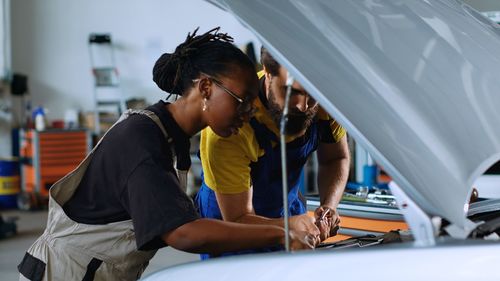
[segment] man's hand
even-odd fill
[[[320,232],[320,237],[321,241],[323,241],[330,237],[337,235],[338,229],[339,229],[340,219],[335,209],[325,206],[321,206],[316,209],[314,214],[315,218],[315,223],[318,228]]]
[[[290,242],[290,248],[292,251],[313,249],[320,243],[319,236],[310,234],[308,232],[304,231],[290,230],[289,234]]]

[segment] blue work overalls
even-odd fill
[[[263,156],[259,157],[258,161],[250,163],[251,171],[251,180],[253,187],[253,205],[256,214],[262,216],[270,218],[278,218],[283,217],[282,177],[281,162],[281,155],[279,142],[279,138],[270,130],[264,125],[260,123],[253,117],[250,121],[254,134],[261,149],[265,152]],[[311,153],[317,149],[319,142],[319,131],[317,122],[313,122],[307,131],[303,136],[298,138],[287,144],[287,154],[288,188],[289,188],[288,199],[289,215],[295,215],[304,214],[306,211],[305,201],[304,203],[299,196],[300,177],[302,172],[303,167]],[[195,202],[202,217],[207,218],[222,219],[220,211],[214,191],[207,186],[204,180],[202,171],[202,185],[196,197]],[[281,246],[236,252],[226,253],[219,256],[224,256],[251,253],[276,251],[282,249]],[[202,254],[201,259],[207,259],[215,256],[206,254]],[[274,148],[272,142],[278,143]]]

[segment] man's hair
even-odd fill
[[[273,76],[278,76],[279,74],[280,65],[272,56],[265,47],[261,47],[261,64],[265,67],[266,71],[272,75]]]

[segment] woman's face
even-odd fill
[[[254,107],[253,103],[258,94],[258,80],[255,72],[245,71],[238,69],[231,74],[231,76],[209,77],[212,84],[212,93],[207,101],[207,110],[206,108],[207,124],[216,134],[222,137],[227,137],[238,133],[238,129],[242,127],[244,122],[247,122],[251,117],[254,111]]]

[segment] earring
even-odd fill
[[[203,104],[202,111],[206,111],[207,107],[206,101],[207,103],[207,98],[204,98],[203,100]]]

